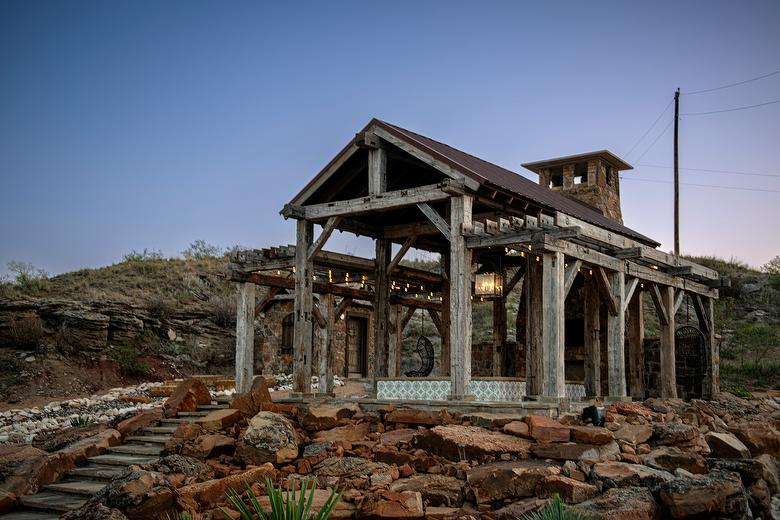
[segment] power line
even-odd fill
[[[636,160],[637,161],[641,160],[657,142],[666,132],[671,126],[674,121],[675,120],[671,120],[657,137],[653,141],[648,147]]]
[[[701,112],[688,113],[680,114],[683,116],[697,116],[714,114],[737,111],[755,108],[773,104],[780,103],[780,99],[768,102],[745,106],[713,111]]]
[[[711,188],[734,190],[759,192],[776,193],[780,193],[780,190],[767,189],[753,188],[730,186],[715,185],[692,183],[685,183],[683,182],[679,184],[689,186]],[[625,180],[646,182],[668,184],[672,184],[673,181],[658,180],[633,177],[628,177],[620,176],[621,180]]]
[[[682,95],[693,95],[716,91],[737,86],[767,78],[775,75],[780,74],[780,70],[746,80],[717,87],[695,91],[689,92],[683,92]]]
[[[737,171],[695,168],[686,168],[680,167],[681,170],[700,172],[705,172],[722,174],[726,174],[750,176],[772,177],[776,178],[780,177],[780,174],[778,174]],[[635,163],[635,166],[639,166],[652,168],[671,169],[674,167],[672,166],[655,165],[647,164]]]
[[[659,115],[656,119],[638,140],[634,144],[628,152],[626,153],[626,157],[628,157],[650,132],[661,119],[662,117],[670,107],[675,99],[672,99],[666,106]]]

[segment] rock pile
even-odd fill
[[[777,459],[780,455],[780,403],[773,399],[748,401],[721,394],[714,401],[648,400],[643,403],[618,403],[608,406],[605,427],[583,424],[576,414],[565,414],[557,419],[533,415],[518,417],[490,413],[456,414],[443,409],[405,409],[387,405],[368,409],[349,402],[292,407],[271,403],[264,385],[256,385],[252,395],[237,399],[246,408],[259,402],[260,410],[250,417],[240,409],[215,411],[193,423],[182,423],[166,446],[167,457],[152,465],[137,467],[86,506],[88,510],[113,509],[130,519],[145,518],[153,505],[156,515],[186,510],[204,519],[223,518],[219,506],[238,518],[224,495],[229,488],[245,494],[248,484],[259,497],[265,495],[265,477],[283,486],[306,477],[317,479],[319,490],[314,505],[323,503],[330,489],[345,491],[333,518],[382,519],[513,519],[543,507],[555,493],[579,512],[609,519],[714,518],[772,518],[772,501],[779,502],[780,484]]]

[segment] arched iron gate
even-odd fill
[[[676,381],[678,389],[678,396],[685,399],[702,398],[707,370],[706,345],[706,339],[702,331],[696,327],[689,325],[678,327],[675,333],[675,351]]]

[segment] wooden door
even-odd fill
[[[366,377],[367,334],[367,318],[363,317],[349,317],[347,325],[347,360],[346,364],[348,377]]]

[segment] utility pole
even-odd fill
[[[678,153],[678,148],[679,108],[680,90],[678,87],[675,92],[675,108],[674,131],[674,251],[676,256],[680,256],[680,241],[679,220],[680,215],[679,200],[679,176]]]

